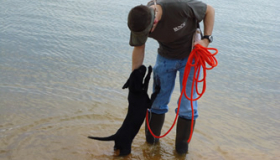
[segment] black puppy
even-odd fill
[[[149,65],[148,73],[145,79],[144,78],[146,73],[146,68],[143,64],[142,66],[132,72],[129,78],[125,84],[122,89],[129,88],[128,101],[129,102],[128,111],[125,119],[122,125],[119,129],[115,134],[108,137],[95,137],[89,136],[88,138],[104,141],[109,141],[114,140],[115,142],[114,150],[120,150],[120,156],[127,155],[131,153],[131,148],[132,142],[134,138],[138,132],[145,118],[146,112],[148,108],[151,108],[151,106],[156,97],[160,90],[160,86],[156,86],[155,91],[152,95],[150,100],[147,92],[148,90],[148,86],[152,69]],[[145,81],[143,85],[143,80]]]

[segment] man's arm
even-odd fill
[[[144,59],[145,45],[145,44],[141,46],[135,46],[132,53],[132,72],[135,69],[139,68],[143,63]]]
[[[207,5],[206,13],[204,19],[203,18],[204,30],[204,35],[212,35],[213,27],[214,27],[215,11],[213,7],[209,5]],[[205,47],[208,47],[209,43],[208,39],[204,39],[198,42],[198,43]]]

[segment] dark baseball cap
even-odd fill
[[[144,44],[147,40],[149,33],[152,28],[155,17],[155,13],[154,9],[147,6],[141,5],[140,5],[131,9],[128,16],[128,26],[131,32],[129,45],[130,44],[132,46],[140,46]]]

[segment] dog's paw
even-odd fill
[[[148,68],[148,73],[151,73],[152,72],[152,68],[151,64]]]
[[[130,154],[131,152],[131,148],[126,148],[128,149],[120,149],[120,153],[119,156],[126,156]]]
[[[156,85],[155,88],[155,92],[154,93],[158,94],[160,92],[161,88],[161,86],[160,85]]]

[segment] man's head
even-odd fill
[[[149,33],[153,25],[155,16],[154,9],[147,6],[141,5],[140,5],[131,9],[128,16],[128,26],[131,31],[130,41],[130,45],[135,46],[139,46],[145,44],[146,41]]]

